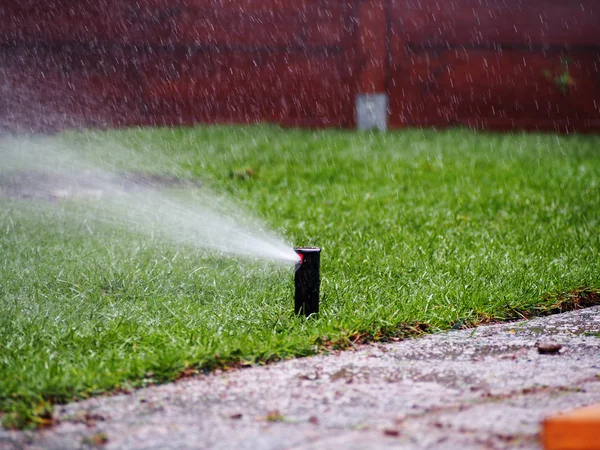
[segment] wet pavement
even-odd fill
[[[58,425],[51,429],[32,432],[0,431],[0,449],[35,448],[64,449],[101,447],[109,449],[221,448],[250,449],[374,449],[395,448],[418,449],[466,449],[539,448],[540,423],[546,416],[575,407],[600,403],[600,306],[527,321],[479,327],[475,329],[455,331],[395,343],[358,346],[356,350],[209,375],[136,391],[132,394],[98,398],[55,408]],[[540,353],[546,344],[560,344],[559,353]]]

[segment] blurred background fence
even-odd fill
[[[0,130],[48,131],[81,126],[184,125],[199,123],[249,123],[265,121],[292,126],[327,127],[355,127],[357,95],[387,94],[387,124],[393,128],[416,126],[466,126],[478,129],[513,129],[571,131],[600,131],[600,0],[571,1],[565,0],[239,0],[97,0],[3,0],[0,6]]]

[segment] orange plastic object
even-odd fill
[[[542,426],[542,442],[544,450],[600,450],[600,404],[590,406],[581,408],[556,415],[545,419]]]

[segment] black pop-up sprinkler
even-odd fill
[[[296,266],[295,279],[295,313],[304,315],[307,317],[313,314],[317,314],[319,310],[320,272],[320,248],[314,247],[294,248],[300,259]]]

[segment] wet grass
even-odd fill
[[[51,213],[34,214],[0,198],[0,406],[6,427],[50,424],[52,404],[161,382],[220,366],[250,364],[312,354],[324,348],[343,347],[356,339],[380,339],[556,311],[579,298],[598,298],[600,278],[600,136],[506,135],[477,134],[462,130],[442,132],[412,130],[378,134],[331,131],[315,132],[260,126],[69,133],[52,139],[78,147],[88,156],[149,177],[178,177],[229,194],[294,244],[322,246],[322,312],[316,321],[293,317],[293,270],[199,254],[196,250]]]

